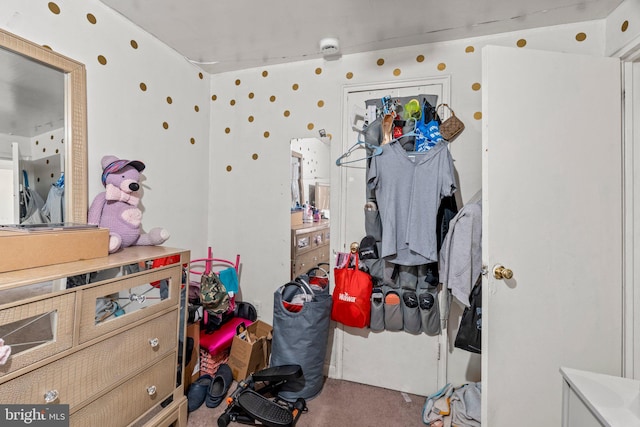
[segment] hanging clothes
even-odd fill
[[[442,246],[440,253],[439,275],[441,283],[447,288],[451,290],[452,295],[462,303],[465,307],[469,307],[469,297],[471,290],[482,270],[482,252],[481,248],[482,226],[482,210],[481,201],[465,204],[449,223],[449,229]]]
[[[45,218],[42,214],[42,209],[45,203],[41,196],[36,191],[29,188],[25,187],[21,193],[22,203],[25,207],[25,215],[20,220],[20,224],[41,224],[47,222]]]
[[[380,256],[395,264],[406,265],[420,265],[438,261],[437,240],[437,215],[442,197],[453,195],[456,190],[453,162],[446,142],[442,141],[426,152],[412,156],[396,143],[388,144],[381,155],[372,158],[367,177],[367,184],[370,189],[374,190],[382,223],[382,247]]]
[[[47,199],[42,209],[42,213],[48,220],[49,223],[60,223],[64,222],[64,187],[60,187],[55,185],[55,184],[50,187]]]

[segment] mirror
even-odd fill
[[[329,218],[330,155],[330,140],[327,136],[319,138],[295,138],[290,141],[291,153],[291,211],[302,209],[305,205],[309,205],[318,212],[321,218]],[[307,222],[314,222],[311,218]]]
[[[86,115],[86,72],[83,64],[0,29],[0,224],[20,224],[20,190],[24,190],[25,186],[34,190],[46,201],[51,186],[64,176],[64,195],[61,207],[64,214],[56,213],[55,218],[61,218],[63,222],[86,223],[88,202],[87,184]]]
[[[5,324],[0,325],[0,335],[3,339],[5,344],[11,346],[11,355],[15,355],[40,345],[55,341],[55,326],[57,319],[57,311],[54,310]]]
[[[331,155],[330,138],[323,137],[319,138],[298,138],[290,140],[291,188],[291,238],[291,280],[302,274],[308,274],[315,269],[322,267],[326,268],[330,261],[329,248],[330,233],[329,226],[330,209],[329,198],[331,165],[330,160]]]
[[[136,287],[126,289],[116,293],[102,296],[96,299],[95,310],[95,324],[99,324],[136,311],[141,310],[169,298],[170,286],[171,277],[167,277],[157,282],[140,285]]]

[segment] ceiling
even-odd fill
[[[620,4],[622,0],[491,0],[409,0],[390,2],[379,0],[355,0],[293,1],[271,0],[250,1],[174,0],[100,0],[105,4],[118,12],[208,72],[215,73],[323,57],[318,43],[321,39],[331,37],[339,40],[341,54],[346,54],[464,38],[536,27],[556,25],[604,18]]]
[[[64,104],[65,100],[64,91],[65,84],[64,75],[61,71],[53,69],[13,52],[0,48],[0,133],[26,137],[31,137],[64,127]]]

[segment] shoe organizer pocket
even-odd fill
[[[385,329],[384,306],[384,291],[380,288],[374,288],[372,292],[371,301],[371,306],[370,329],[373,331],[381,331]]]
[[[378,283],[382,283],[384,279],[384,267],[385,263],[384,259],[365,259],[359,261],[364,264],[367,268],[369,274],[371,275],[374,285]]]
[[[397,280],[396,281],[401,289],[415,290],[417,286],[417,276],[418,270],[417,266],[402,266],[398,266]]]
[[[403,326],[405,331],[409,333],[416,334],[421,333],[421,316],[418,304],[418,298],[416,292],[410,289],[403,289],[401,293],[402,298]]]
[[[399,289],[398,278],[398,270],[399,266],[388,261],[384,260],[383,275],[383,282],[386,287],[395,289]]]
[[[436,261],[432,263],[425,264],[418,266],[417,278],[418,280],[418,288],[422,288],[433,287],[437,286],[439,282],[439,273],[438,271],[439,265]]]
[[[422,331],[431,336],[436,335],[440,333],[440,321],[437,287],[430,287],[425,289],[420,289],[418,292],[418,302],[421,319]]]
[[[403,318],[401,298],[399,290],[390,290],[385,293],[384,312],[384,317],[385,329],[391,331],[399,331],[403,329]]]

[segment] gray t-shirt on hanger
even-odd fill
[[[442,196],[451,196],[456,190],[453,162],[446,141],[442,141],[426,152],[412,154],[405,151],[400,144],[394,143],[385,145],[381,154],[372,158],[367,175],[367,184],[375,193],[382,224],[382,252],[380,256],[393,263],[403,265],[420,265],[438,261],[436,232],[437,214]]]

